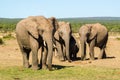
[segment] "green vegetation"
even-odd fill
[[[120,40],[120,38],[118,37],[115,39]]]
[[[0,38],[0,45],[2,45],[4,43],[2,38]]]
[[[1,32],[14,31],[16,26],[17,22],[21,20],[22,19],[14,19],[4,18],[0,18],[0,32]]]
[[[0,68],[0,80],[119,80],[120,78],[120,69],[113,69],[109,68],[97,67],[93,66],[95,67],[86,66],[88,67],[65,67],[61,69],[52,71],[44,70],[39,70],[35,71],[30,69],[25,69],[21,67],[12,67],[4,68]]]
[[[108,28],[109,31],[116,32],[120,32],[120,17],[88,17],[84,18],[62,18],[57,20],[62,21],[67,21],[71,23],[72,24],[72,28],[73,32],[78,32],[78,31],[80,27],[81,26],[85,24],[92,23],[100,23],[104,25]],[[20,18],[16,19],[2,18],[0,18],[0,32],[14,31],[17,23],[21,20]]]
[[[80,27],[81,26],[85,24],[94,23],[100,23],[106,26],[109,31],[114,32],[120,32],[120,17],[89,17],[91,18],[87,17],[85,18],[69,18],[57,19],[60,21],[66,21],[71,22],[73,32],[78,32],[78,31]]]
[[[10,32],[9,34],[8,34],[4,36],[3,35],[3,39],[10,39],[14,38]]]

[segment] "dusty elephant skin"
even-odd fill
[[[94,48],[95,46],[100,48],[100,56],[99,54],[98,59],[105,58],[106,56],[105,49],[108,38],[108,32],[105,26],[102,25],[98,23],[94,24],[87,24],[82,26],[79,30],[80,39],[81,45],[81,59],[84,60],[86,55],[86,43],[88,43],[89,47],[89,52],[90,50],[89,54],[91,59],[94,60]]]
[[[71,50],[70,52],[70,48],[73,47],[73,44],[71,43],[71,46],[70,43],[70,39],[71,41],[72,42],[73,42],[74,42],[72,37],[71,36],[72,31],[71,30],[71,26],[69,22],[59,22],[59,26],[54,36],[56,41],[56,46],[58,54],[60,60],[63,61],[68,60],[68,62],[71,62],[72,55],[73,55]]]
[[[33,16],[29,17],[20,21],[17,25],[16,28],[16,35],[18,43],[20,47],[21,53],[22,51],[23,61],[23,65],[26,69],[27,68],[30,66],[29,61],[29,55],[32,50],[32,69],[36,69],[35,70],[39,69],[38,64],[38,50],[41,46],[43,50],[41,50],[45,52],[43,53],[48,56],[44,57],[46,56],[43,56],[42,66],[45,67],[46,67],[46,59],[48,63],[48,69],[51,70],[52,70],[52,63],[53,49],[52,51],[53,47],[53,29],[54,29],[53,27],[48,20],[49,19],[44,18],[46,17],[40,16]],[[44,46],[43,42],[45,41],[47,45],[48,46]]]

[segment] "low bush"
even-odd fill
[[[120,37],[115,38],[118,40],[120,40]]]
[[[14,38],[10,32],[9,34],[8,34],[5,36],[3,36],[3,39],[9,39]]]
[[[2,38],[0,38],[0,45],[2,45],[4,43]]]

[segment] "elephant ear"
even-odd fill
[[[67,22],[67,26],[68,24],[71,30],[71,23],[69,22]]]
[[[72,34],[72,32],[71,23],[69,22],[66,23],[69,25],[70,29],[70,34]]]
[[[90,31],[89,40],[90,40],[94,39],[97,35],[97,31],[94,25],[90,26],[89,27],[89,33]]]
[[[54,35],[54,38],[57,40],[59,40],[59,32],[57,30]]]
[[[54,29],[57,30],[59,28],[58,23],[55,17],[50,17],[52,18],[48,18],[49,22],[53,25]]]
[[[38,39],[39,36],[38,31],[38,27],[37,29],[38,26],[34,21],[30,20],[27,22],[26,23],[26,27],[25,25],[27,32],[28,30],[29,36],[30,34],[33,38]]]

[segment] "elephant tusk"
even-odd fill
[[[43,41],[44,46],[47,46],[45,41]]]

